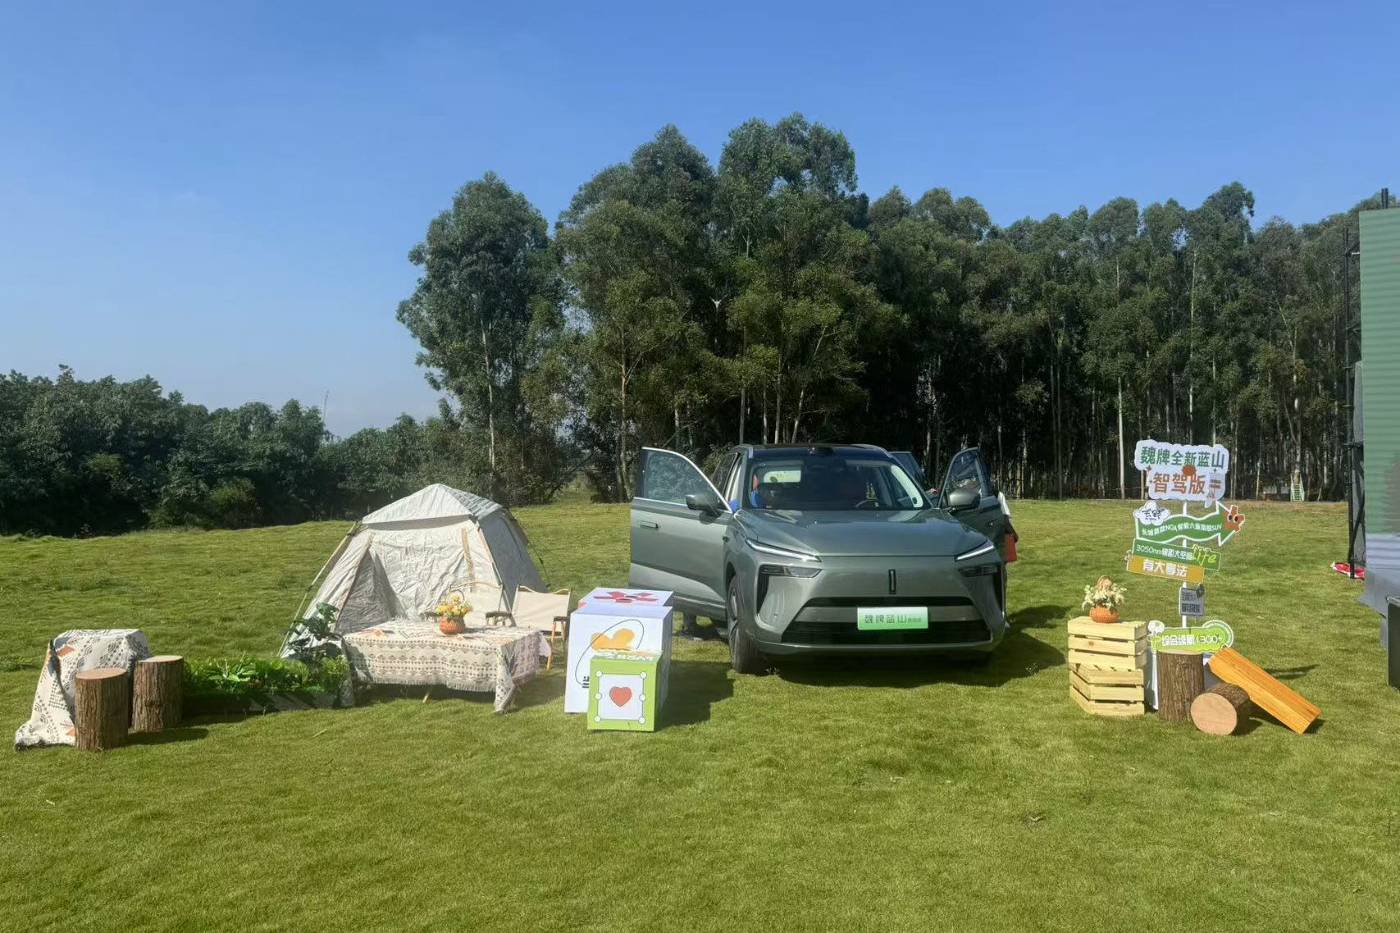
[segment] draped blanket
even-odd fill
[[[94,668],[117,667],[131,671],[138,660],[150,657],[151,653],[145,634],[135,629],[108,629],[104,630],[69,630],[55,637],[50,643],[36,691],[30,719],[18,729],[15,739],[16,748],[76,744],[76,732],[73,720],[74,696],[74,680],[77,673]]]

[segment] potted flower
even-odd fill
[[[466,629],[464,617],[472,611],[472,606],[464,600],[460,594],[454,593],[434,609],[439,618],[439,627],[441,632],[446,635],[452,635],[464,633]]]
[[[1082,607],[1089,610],[1089,615],[1097,623],[1116,623],[1119,619],[1119,609],[1125,603],[1126,590],[1121,586],[1112,582],[1110,578],[1104,576],[1091,586],[1085,586]]]

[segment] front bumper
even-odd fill
[[[807,578],[761,573],[765,561],[756,561],[745,576],[744,595],[749,603],[755,641],[762,653],[774,655],[813,654],[870,655],[991,651],[1007,632],[1003,579],[1006,567],[994,552],[986,558],[959,563],[951,557],[823,557],[818,575]],[[856,624],[859,607],[891,607],[922,606],[928,610],[928,629],[885,631],[861,631]]]

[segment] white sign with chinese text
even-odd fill
[[[1145,498],[1161,501],[1165,500],[1207,502],[1219,500],[1225,496],[1229,461],[1229,450],[1221,445],[1183,445],[1146,439],[1136,442],[1133,465],[1146,473]]]

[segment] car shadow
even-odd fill
[[[660,727],[695,724],[709,720],[713,704],[732,697],[733,687],[728,663],[715,661],[672,660],[666,699],[660,719]]]
[[[858,686],[912,688],[934,683],[949,683],[983,687],[994,687],[1035,674],[1045,669],[1065,665],[1065,656],[1060,650],[1034,637],[1014,624],[1012,629],[990,657],[950,655],[869,656],[865,657],[842,656],[777,659],[774,665],[778,676],[787,681],[814,686]]]
[[[1069,606],[1047,604],[1019,609],[1011,613],[1008,618],[1013,629],[1044,628],[1057,626],[1062,624],[1071,617],[1073,609]]]

